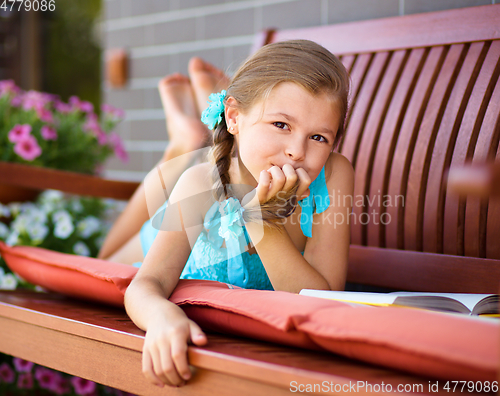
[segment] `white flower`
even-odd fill
[[[27,228],[28,235],[30,236],[31,240],[38,242],[40,242],[44,240],[47,235],[49,231],[49,229],[45,224],[41,223],[34,223],[33,225]]]
[[[16,245],[19,241],[19,235],[17,231],[15,231],[11,233],[5,242],[8,246],[12,246]]]
[[[34,203],[30,202],[25,202],[27,203],[23,203],[20,205],[20,209],[22,213],[26,213],[30,214],[32,210],[37,210],[37,206]]]
[[[5,224],[0,222],[0,239],[4,239],[8,236],[10,231],[8,227]]]
[[[0,268],[0,279],[4,276],[5,272],[3,268],[1,266]]]
[[[19,234],[23,232],[27,231],[27,227],[30,225],[31,221],[30,216],[24,213],[16,217],[16,219],[12,222],[11,226],[12,230],[13,230]]]
[[[101,223],[98,218],[97,218],[93,216],[88,216],[82,220],[77,224],[77,228],[80,234],[83,238],[88,238],[99,230],[101,226]]]
[[[15,202],[8,204],[8,207],[10,211],[12,216],[16,216],[20,213],[21,209],[21,203]]]
[[[37,208],[36,208],[30,211],[30,217],[32,222],[44,224],[47,220],[47,215],[45,211],[41,209]]]
[[[73,232],[74,231],[74,227],[70,219],[64,219],[64,218],[61,220],[56,222],[54,232],[54,234],[57,238],[64,239],[68,238]]]
[[[72,222],[72,218],[68,211],[64,210],[59,210],[52,215],[52,219],[54,223],[58,223],[62,221],[67,222]]]
[[[78,255],[83,256],[90,256],[90,251],[86,244],[84,242],[80,241],[73,246],[73,252]]]
[[[62,200],[64,196],[65,195],[61,192],[56,190],[47,190],[42,193],[40,197],[40,201],[45,202],[58,202]]]
[[[11,214],[10,211],[9,207],[4,205],[0,203],[0,217],[10,217]]]
[[[74,212],[78,213],[82,213],[84,209],[84,208],[80,200],[80,199],[75,197],[75,198],[72,199],[71,204],[71,208]]]
[[[0,282],[0,289],[7,290],[15,290],[17,286],[18,282],[18,281],[14,275],[10,273],[7,274],[1,277]]]

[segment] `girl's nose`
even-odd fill
[[[286,145],[285,152],[286,156],[294,161],[300,161],[304,159],[305,155],[305,144],[302,140],[296,139],[295,140],[291,140],[287,142],[288,144]]]

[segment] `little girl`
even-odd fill
[[[178,219],[183,231],[159,231],[125,296],[125,305],[130,318],[146,332],[143,354],[143,372],[154,384],[182,385],[191,375],[187,360],[187,342],[204,345],[207,339],[200,328],[178,307],[167,299],[175,288],[179,278],[210,279],[230,283],[240,287],[298,292],[302,289],[343,289],[348,261],[350,200],[330,199],[330,191],[337,196],[353,196],[354,172],[348,160],[334,151],[343,136],[349,86],[348,75],[340,61],[323,47],[310,41],[299,40],[272,44],[262,48],[243,64],[233,77],[227,90],[211,96],[212,102],[201,117],[214,132],[210,163],[196,165],[183,172],[156,222],[153,217],[153,225],[166,224],[174,218]]]

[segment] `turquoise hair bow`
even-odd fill
[[[223,90],[219,93],[214,93],[210,94],[208,103],[209,105],[203,112],[201,116],[201,121],[208,126],[211,130],[215,130],[215,129],[222,120],[224,115],[224,100],[226,96],[226,90]]]

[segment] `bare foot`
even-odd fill
[[[196,100],[200,113],[204,111],[208,106],[207,102],[208,98],[211,93],[219,92],[229,86],[229,79],[223,71],[197,57],[192,57],[188,65],[189,74],[195,94]]]
[[[186,153],[198,149],[207,145],[211,136],[210,132],[200,120],[195,98],[189,78],[179,73],[175,73],[160,80],[158,87],[166,118],[167,129],[170,141],[169,146],[171,150],[174,147],[179,154]]]

